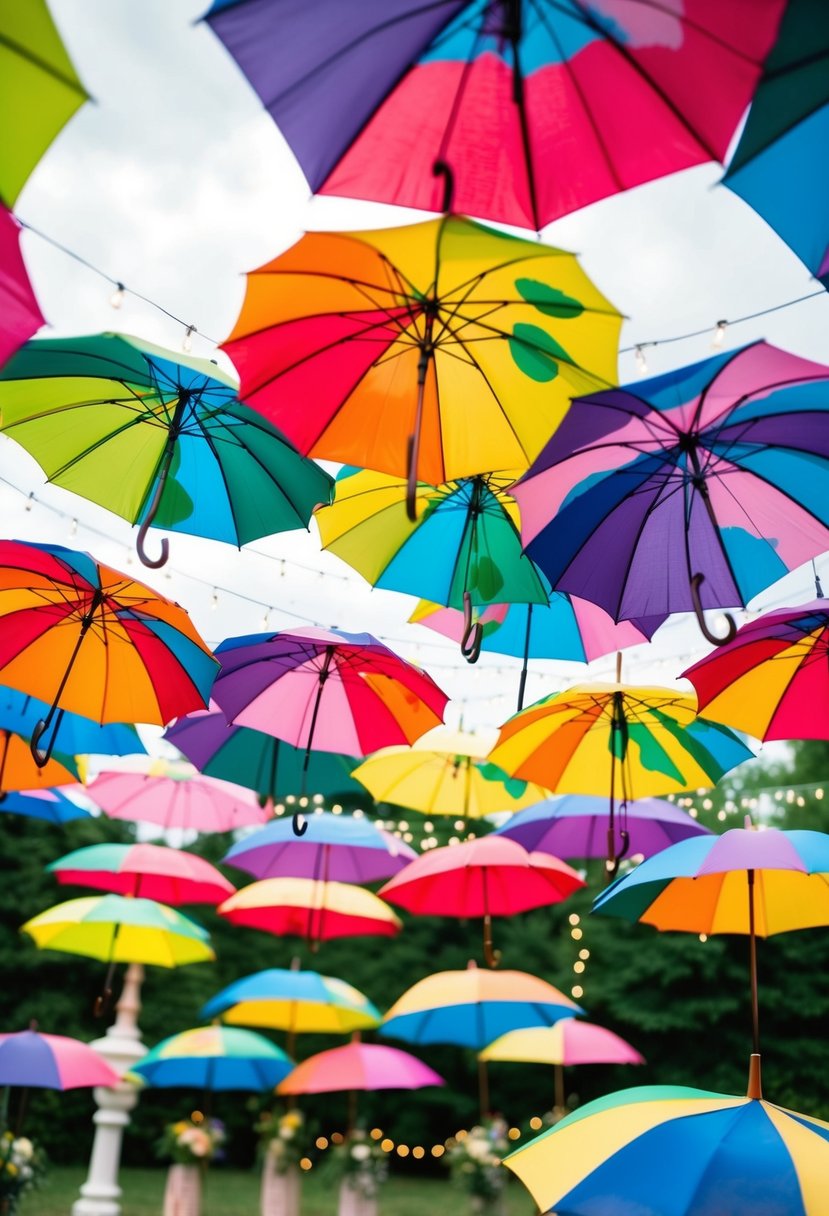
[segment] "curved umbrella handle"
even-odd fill
[[[729,613],[724,613],[727,624],[726,632],[721,638],[713,633],[705,621],[699,590],[705,579],[704,574],[698,573],[691,576],[690,587],[693,609],[701,632],[708,642],[715,646],[722,646],[732,641],[737,634],[737,627],[734,617]]]
[[[451,214],[454,196],[455,184],[454,173],[449,163],[439,158],[432,165],[432,175],[443,179],[444,187],[441,209],[444,213]]]
[[[30,750],[35,763],[39,769],[45,768],[51,757],[55,741],[55,736],[50,740],[45,750],[41,750],[39,746],[41,740],[48,729],[49,725],[48,719],[40,719],[34,728],[30,742]]]
[[[468,663],[473,664],[479,659],[483,638],[483,627],[479,621],[473,621],[472,614],[471,595],[466,589],[463,593],[463,632],[460,643],[461,653]]]
[[[153,517],[149,515],[139,527],[136,543],[136,552],[143,565],[149,568],[156,569],[163,567],[168,562],[169,552],[169,544],[166,537],[161,539],[161,551],[159,557],[154,559],[149,556],[144,548],[148,531],[153,521]]]
[[[306,818],[301,813],[295,812],[292,818],[292,828],[294,836],[301,837],[307,832],[309,824]]]

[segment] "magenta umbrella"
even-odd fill
[[[10,211],[0,204],[0,313],[2,320],[0,327],[0,367],[45,323],[32,289],[20,247],[20,228]]]
[[[89,795],[111,818],[154,823],[167,830],[174,828],[210,833],[231,831],[239,827],[265,823],[269,816],[252,791],[220,780],[199,775],[185,776],[123,771],[109,771],[100,773],[86,788]]]

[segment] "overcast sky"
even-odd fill
[[[352,228],[411,222],[418,213],[334,199],[309,200],[307,185],[280,134],[210,28],[197,22],[206,5],[188,0],[50,0],[51,8],[80,75],[95,100],[78,111],[26,185],[15,210],[25,220],[218,341],[229,332],[242,302],[245,272],[272,257],[309,228]],[[797,259],[743,202],[718,184],[717,166],[704,166],[595,205],[546,229],[544,240],[579,253],[587,273],[626,316],[622,346],[695,330],[805,294],[817,286]],[[405,624],[415,600],[370,589],[348,567],[322,553],[314,530],[254,543],[250,553],[173,534],[168,572],[147,572],[147,582],[184,603],[208,641],[261,629],[268,604],[268,628],[301,623],[302,618],[380,634],[405,655],[426,665],[446,691],[464,701],[449,712],[468,726],[498,725],[515,707],[516,663],[490,655],[470,669],[452,645],[427,630]],[[61,490],[45,487],[42,473],[21,448],[0,440],[0,477],[64,513],[62,517],[0,483],[5,535],[84,547],[121,569],[132,547],[130,528],[121,520]],[[181,350],[182,327],[130,296],[118,313],[109,306],[110,287],[29,232],[23,246],[40,304],[55,334],[120,329]],[[829,302],[826,296],[727,331],[727,346],[762,337],[812,359],[828,361]],[[629,652],[624,677],[670,684],[681,667],[704,650],[693,625],[673,620],[659,633],[653,647]],[[710,337],[645,350],[649,369],[658,373],[710,354]],[[587,676],[580,664],[533,664],[528,701]],[[811,576],[800,571],[759,599],[757,605],[809,599]],[[637,375],[632,355],[620,356],[620,380]],[[193,353],[213,356],[213,343],[197,335]],[[595,663],[590,675],[609,677],[613,659]],[[231,586],[259,604],[232,597],[220,587]]]

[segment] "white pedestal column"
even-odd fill
[[[118,1179],[123,1132],[130,1120],[130,1113],[139,1099],[136,1087],[127,1081],[111,1089],[96,1087],[93,1092],[98,1108],[94,1116],[95,1132],[87,1179],[80,1189],[81,1197],[71,1207],[72,1216],[121,1216],[121,1190]],[[103,1037],[91,1044],[120,1075],[127,1072],[146,1054],[137,1020],[140,1009],[140,992],[145,970],[141,964],[131,964],[127,969],[122,993],[116,1008],[116,1020]]]

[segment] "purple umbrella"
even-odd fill
[[[579,859],[606,856],[609,819],[607,799],[591,796],[568,795],[550,799],[516,813],[498,832],[522,845],[528,852],[541,851],[565,859]],[[648,798],[632,801],[621,814],[626,820],[625,826],[630,838],[629,852],[648,857],[685,838],[712,833],[688,814],[667,800]]]
[[[730,617],[728,638],[717,638],[704,623],[703,609],[740,606],[794,568],[829,549],[829,368],[760,342],[636,384],[580,398],[534,464],[513,490],[520,507],[525,548],[555,588],[597,603],[617,620],[694,610],[706,639],[716,644],[733,636],[736,626]]]

